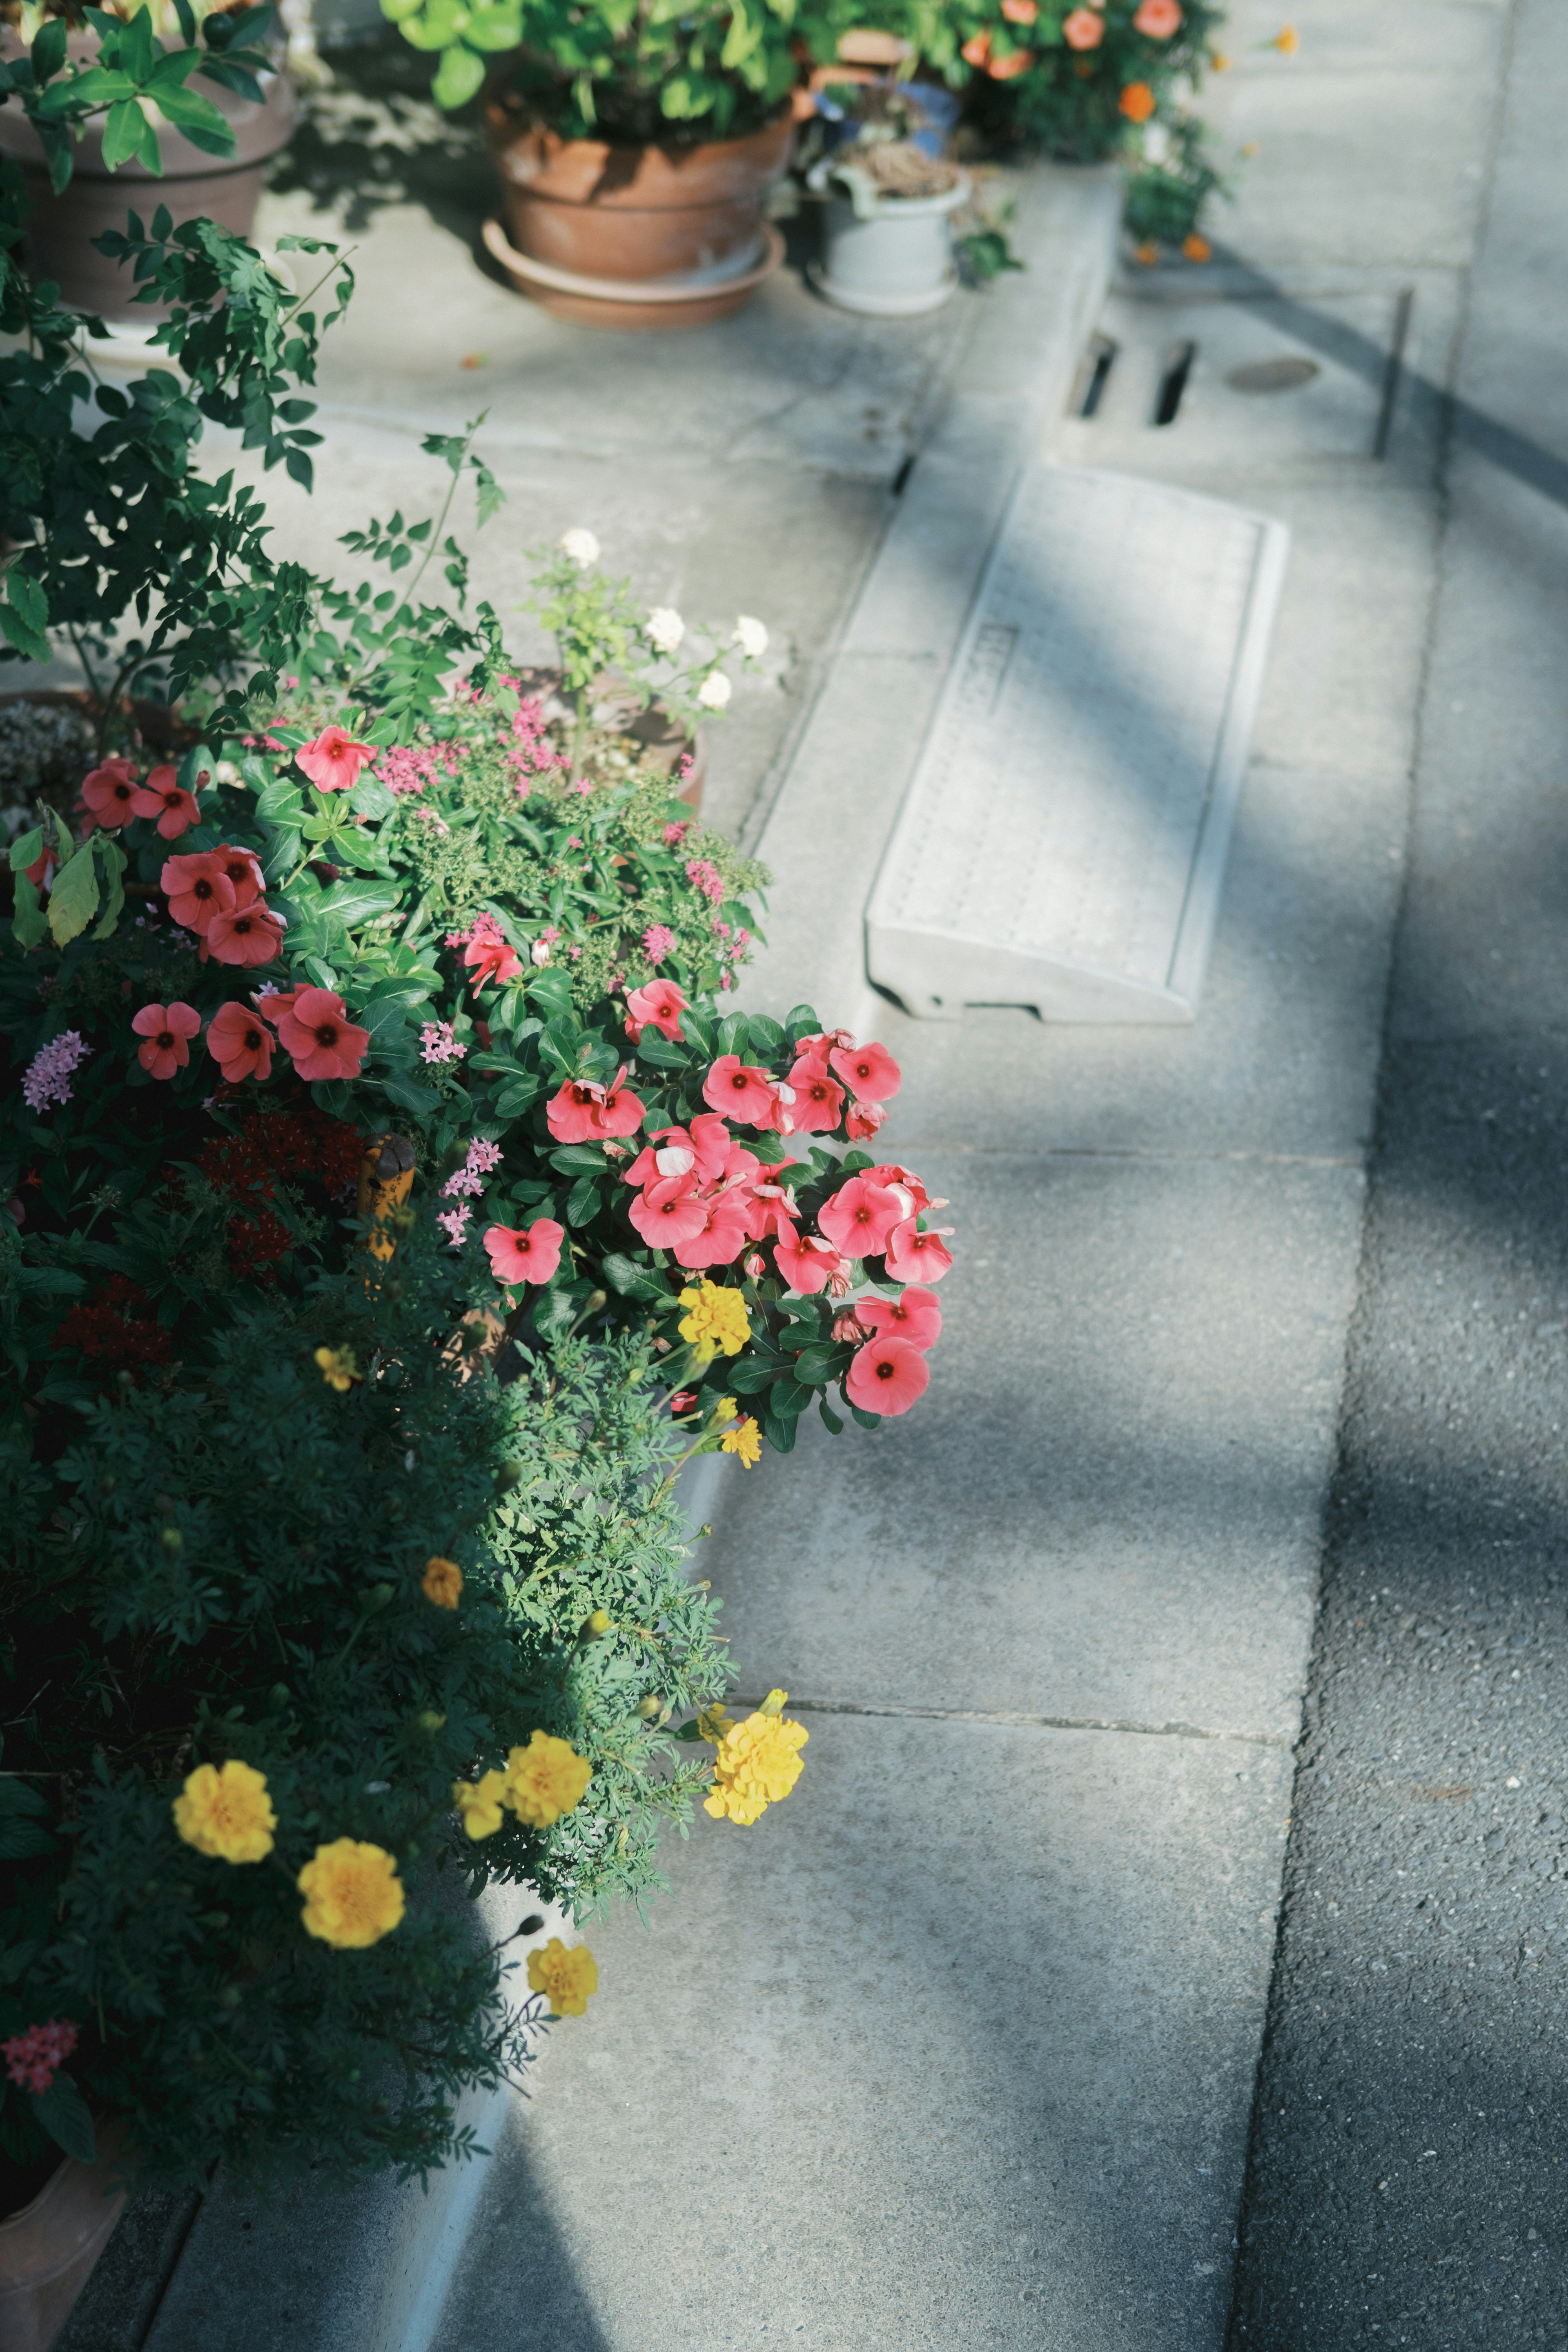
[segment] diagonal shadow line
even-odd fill
[[[1218,242],[1213,247],[1215,259],[1231,274],[1227,290],[1235,299],[1267,299],[1279,309],[1282,322],[1298,341],[1381,390],[1391,367],[1388,350],[1377,341],[1287,291],[1277,280]],[[1568,507],[1568,461],[1506,425],[1418,371],[1405,369],[1405,378],[1415,390],[1436,404],[1453,446],[1468,448],[1559,505]]]

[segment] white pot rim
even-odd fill
[[[909,198],[879,193],[874,219],[885,218],[902,219],[941,215],[952,212],[969,200],[973,191],[973,184],[969,175],[962,171],[957,184],[951,189],[931,197]],[[851,203],[850,196],[835,190],[834,201],[848,206]],[[866,217],[857,214],[858,220]]]

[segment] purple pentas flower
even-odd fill
[[[34,1112],[41,1114],[52,1101],[62,1105],[71,1100],[70,1076],[91,1051],[79,1033],[71,1029],[46,1045],[32,1059],[21,1083],[24,1098]]]

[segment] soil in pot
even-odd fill
[[[166,205],[174,225],[205,216],[240,235],[250,236],[268,160],[287,143],[293,126],[294,95],[284,75],[267,77],[265,100],[260,106],[214,83],[194,79],[192,85],[215,104],[236,130],[236,152],[226,159],[211,156],[165,125],[159,132],[164,174],[159,179],[133,162],[110,173],[103,165],[102,124],[90,124],[76,150],[72,179],[58,196],[50,187],[39,140],[18,106],[0,108],[0,151],[24,165],[31,218],[24,251],[33,278],[56,281],[65,304],[121,322],[153,325],[163,313],[159,307],[135,303],[132,275],[94,249],[91,240],[110,229],[124,232],[132,209],[148,225],[158,204]],[[91,35],[73,35],[68,55],[90,62],[97,45]],[[0,56],[8,59],[22,53],[13,33],[0,42]]]
[[[500,91],[487,101],[484,111],[488,141],[503,181],[506,239],[516,257],[569,279],[590,299],[593,289],[580,281],[609,280],[619,297],[638,285],[687,286],[693,299],[724,300],[726,287],[758,271],[772,256],[763,215],[766,191],[787,167],[794,126],[790,114],[745,137],[682,146],[616,146],[599,140],[568,140],[529,120],[515,95]],[[529,291],[553,291],[542,278],[537,288],[518,272]]]

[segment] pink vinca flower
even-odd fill
[[[688,1004],[682,992],[673,980],[657,980],[627,992],[626,1032],[634,1043],[639,1041],[645,1027],[652,1026],[671,1042],[683,1042],[679,1016]]]
[[[718,1058],[708,1071],[703,1086],[703,1097],[712,1110],[760,1128],[773,1128],[779,1115],[777,1088],[766,1072],[760,1067],[742,1064],[737,1055],[732,1054]]]
[[[855,1096],[866,1101],[882,1103],[898,1094],[902,1081],[900,1066],[883,1045],[874,1043],[850,1047],[836,1046],[829,1052],[827,1059],[834,1072]]]
[[[91,814],[94,824],[105,830],[118,829],[125,824],[136,812],[134,803],[136,789],[133,768],[130,761],[117,756],[107,759],[82,781],[81,797]]]
[[[891,1417],[909,1411],[929,1385],[930,1372],[924,1356],[910,1340],[880,1334],[857,1352],[849,1367],[845,1387],[850,1402],[862,1411]]]
[[[150,1003],[140,1010],[132,1018],[132,1028],[142,1040],[137,1050],[137,1057],[143,1069],[157,1080],[172,1080],[177,1069],[189,1065],[188,1041],[200,1033],[201,1018],[195,1009],[180,1001],[168,1004]]]
[[[474,921],[462,959],[471,976],[476,990],[489,983],[504,984],[522,970],[521,955],[508,941],[492,919],[482,914]]]
[[[851,1178],[821,1209],[818,1221],[822,1230],[843,1254],[852,1258],[864,1258],[883,1254],[890,1233],[911,1213],[907,1196],[893,1188],[874,1183],[864,1175]]]
[[[640,1125],[645,1112],[641,1099],[624,1087],[624,1068],[607,1088],[588,1081],[566,1082],[545,1108],[550,1134],[560,1143],[574,1143],[631,1135]]]
[[[296,755],[297,763],[312,783],[324,792],[348,791],[353,787],[364,764],[376,756],[375,748],[355,740],[341,725],[329,725],[313,741],[300,749]]]
[[[940,1280],[953,1264],[952,1254],[945,1246],[945,1239],[953,1228],[936,1228],[923,1233],[919,1229],[916,1218],[911,1216],[895,1227],[887,1243],[886,1256],[889,1276],[902,1283],[920,1282],[931,1283]]]
[[[868,1334],[882,1333],[904,1339],[922,1352],[930,1349],[940,1336],[942,1320],[940,1303],[931,1290],[919,1285],[910,1285],[896,1301],[868,1296],[857,1301],[854,1314]]]
[[[332,991],[313,987],[294,991],[292,1007],[277,1017],[279,1041],[293,1060],[297,1074],[310,1083],[358,1076],[369,1042],[369,1031],[348,1021],[342,999]]]
[[[697,1196],[695,1186],[689,1176],[675,1174],[650,1183],[629,1206],[628,1214],[635,1230],[649,1247],[674,1250],[706,1231],[709,1206]]]
[[[542,1216],[527,1228],[509,1229],[500,1225],[490,1226],[484,1234],[484,1244],[497,1280],[505,1285],[548,1283],[558,1270],[566,1232],[563,1224]]]
[[[269,1076],[274,1041],[260,1015],[235,1001],[226,1003],[209,1023],[206,1038],[207,1050],[217,1059],[225,1080],[232,1084],[251,1076],[263,1081]]]
[[[793,1291],[808,1296],[830,1287],[836,1275],[847,1272],[847,1263],[832,1244],[817,1236],[799,1236],[782,1219],[774,1253],[778,1271]]]
[[[701,1228],[689,1238],[675,1245],[674,1252],[678,1264],[690,1270],[731,1264],[740,1256],[747,1243],[745,1203],[742,1195],[721,1194],[699,1204],[704,1213]]]
[[[824,1132],[837,1129],[842,1114],[845,1098],[844,1089],[834,1081],[826,1060],[811,1055],[799,1060],[791,1071],[788,1082],[795,1097],[792,1109],[792,1132]]]
[[[887,1118],[886,1108],[880,1104],[856,1099],[851,1101],[846,1118],[846,1134],[850,1140],[863,1140],[874,1136]]]
[[[132,806],[137,815],[156,819],[158,835],[166,839],[174,839],[201,819],[199,806],[193,793],[178,785],[176,770],[171,764],[154,768],[142,783],[132,789]]]

